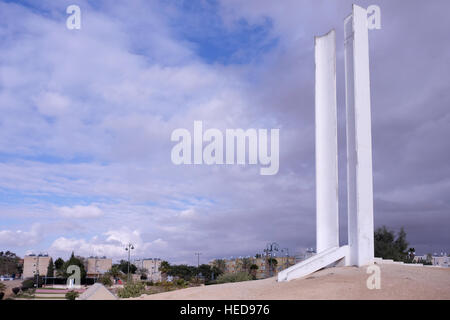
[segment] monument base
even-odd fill
[[[350,265],[349,252],[349,245],[339,247],[335,247],[328,249],[309,258],[278,273],[278,281],[288,281],[309,275],[310,274],[326,267],[337,265],[346,266]]]

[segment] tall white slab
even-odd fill
[[[335,31],[331,30],[328,34],[320,37],[315,37],[315,96],[316,172],[316,241],[317,253],[339,246],[338,200],[338,175],[337,130],[336,95],[336,48]]]
[[[347,149],[348,214],[348,235],[350,264],[360,266],[372,263],[374,256],[373,197],[372,156],[371,117],[370,85],[369,52],[367,16],[367,10],[353,4],[353,13],[344,21],[345,43],[345,61],[346,95]]]

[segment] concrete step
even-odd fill
[[[301,262],[282,271],[278,275],[278,281],[288,281],[294,279],[301,278],[328,266],[342,259],[348,258],[348,253],[349,249],[348,246],[344,246],[338,247],[331,248],[325,251],[315,255]]]

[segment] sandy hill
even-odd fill
[[[285,282],[277,282],[275,278],[253,281],[239,282],[190,288],[158,294],[144,295],[135,299],[182,299],[195,300],[210,299],[214,300],[277,299],[450,299],[450,268],[424,267],[382,264],[381,269],[381,288],[369,290],[366,283],[369,276],[365,267],[341,267],[324,269],[304,278]]]

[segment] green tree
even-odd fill
[[[4,251],[0,252],[0,274],[6,274],[13,275],[11,274],[21,273],[21,271],[20,258],[14,253],[9,251],[3,252]]]
[[[54,264],[52,258],[50,258],[49,263],[47,269],[47,277],[53,277],[54,275]]]
[[[258,265],[254,264],[253,263],[250,267],[250,273],[253,277],[253,279],[256,279],[257,270],[259,269]]]
[[[161,272],[167,274],[169,272],[170,268],[170,264],[166,261],[162,261],[159,269],[160,269]]]
[[[55,260],[54,264],[55,268],[57,271],[61,271],[64,265],[64,261],[63,259],[59,257],[57,260]]]
[[[242,258],[241,266],[241,270],[246,272],[250,272],[250,268],[252,264],[252,259],[250,258]]]
[[[374,242],[375,256],[385,259],[392,259],[396,261],[401,261],[408,262],[408,254],[407,250],[408,246],[408,242],[406,240],[406,233],[402,227],[396,238],[394,231],[388,230],[386,226],[383,226],[375,230],[374,237]]]
[[[278,262],[275,258],[270,258],[272,257],[268,258],[267,257],[266,264],[268,265],[268,269],[271,277],[273,274],[273,273],[276,269]]]
[[[189,266],[184,264],[180,265],[172,265],[167,273],[168,275],[176,277],[182,278],[187,281],[191,280],[191,278],[197,275],[197,268],[193,266]]]
[[[105,274],[101,276],[98,278],[98,282],[108,287],[112,286],[113,284],[112,280],[111,279],[111,275],[109,273],[105,273]]]
[[[67,268],[71,265],[75,265],[79,267],[80,269],[80,275],[81,281],[84,281],[86,277],[86,273],[83,261],[80,257],[75,257],[74,252],[72,252],[70,259],[65,262],[63,266],[63,275],[66,279],[67,278],[72,274],[68,274],[67,272]]]
[[[409,248],[407,254],[407,263],[413,263],[415,256],[415,248]]]
[[[75,300],[79,295],[79,293],[73,290],[70,291],[65,294],[65,298],[68,300]]]
[[[119,264],[115,264],[114,266],[117,266],[119,270],[123,272],[124,274],[128,274],[128,261],[126,260],[120,260]],[[130,263],[130,267],[129,270],[131,274],[135,274],[137,270],[137,268],[134,264]]]
[[[118,265],[113,265],[108,272],[113,278],[118,278],[121,274],[121,272]]]
[[[225,260],[221,259],[216,259],[215,261],[214,259],[213,266],[215,266],[219,271],[220,269],[221,273],[224,273],[226,269],[226,264]]]
[[[202,275],[204,278],[206,283],[212,280],[213,270],[213,269],[210,265],[206,264],[203,264],[199,266],[198,269],[197,273]],[[217,276],[216,273],[215,275]]]
[[[143,280],[147,280],[147,278],[148,270],[145,268],[138,268],[137,272],[138,272],[139,275],[140,273],[140,279]]]

